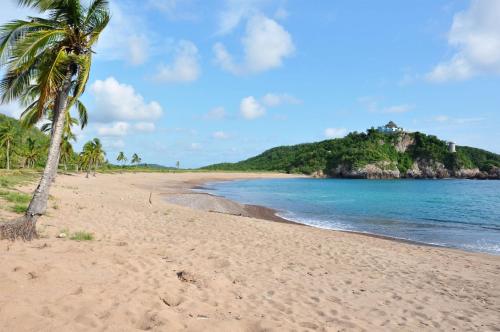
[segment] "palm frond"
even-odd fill
[[[84,104],[79,100],[76,101],[76,105],[78,112],[79,116],[79,120],[81,128],[82,129],[87,126],[88,122],[88,113],[86,108]]]

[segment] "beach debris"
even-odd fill
[[[166,295],[162,297],[160,297],[160,298],[164,304],[170,307],[176,307],[180,305],[183,301],[183,299],[182,298],[177,296]]]
[[[152,192],[150,192],[149,198],[149,202],[152,206]]]
[[[192,273],[185,271],[179,271],[181,272],[177,272],[177,278],[183,282],[194,283],[197,281],[195,277]]]
[[[30,272],[28,273],[29,279],[34,279],[38,278],[38,277],[37,273],[33,272]]]
[[[56,237],[59,238],[66,238],[67,237],[67,233],[61,232],[63,233],[61,233]]]

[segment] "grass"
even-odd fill
[[[0,188],[14,188],[21,185],[29,183],[33,181],[38,178],[39,178],[40,174],[38,171],[32,170],[9,170],[0,169]]]
[[[21,214],[26,212],[28,208],[28,205],[26,204],[16,204],[10,207],[10,208],[13,212]]]
[[[37,179],[40,175],[39,171],[31,170],[0,170],[0,199],[11,204],[1,204],[2,208],[17,213],[21,214],[26,212],[29,203],[31,199],[31,195],[15,191],[15,188],[30,183]]]
[[[71,240],[80,241],[90,241],[94,240],[94,236],[92,233],[81,231],[80,231],[72,234],[70,238]]]
[[[11,203],[21,204],[25,204],[29,203],[31,199],[31,195],[26,194],[18,192],[14,192],[2,190],[0,190],[0,197]]]

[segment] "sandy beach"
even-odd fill
[[[188,188],[210,181],[244,178],[279,177],[288,175],[223,173],[102,174],[86,179],[84,175],[62,175],[58,177],[51,193],[48,214],[39,220],[40,239],[29,243],[0,241],[0,331],[354,331],[500,331],[500,257],[491,255],[411,244],[356,234],[324,230],[292,224],[252,218],[262,213],[261,218],[269,218],[269,210],[249,207],[192,192]],[[63,232],[87,231],[94,234],[95,240],[80,242],[56,236]]]

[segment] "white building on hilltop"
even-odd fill
[[[403,132],[404,130],[403,128],[399,127],[392,121],[391,121],[384,126],[380,126],[376,129],[380,132],[385,133],[390,133]]]

